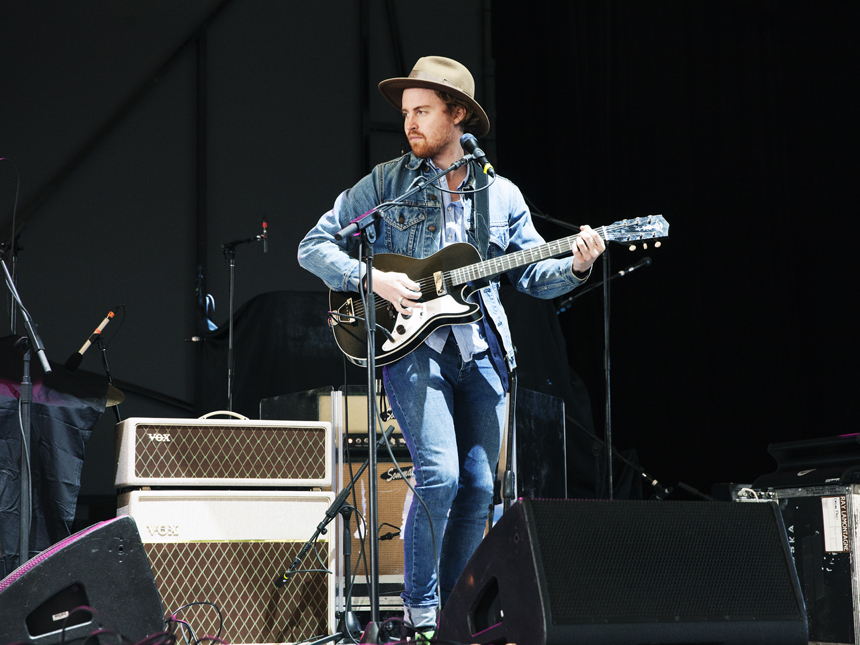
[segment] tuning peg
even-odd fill
[[[661,247],[662,243],[660,241],[656,241],[658,242],[655,242],[655,248],[657,248]]]
[[[643,250],[647,250],[648,246],[648,244],[647,243],[643,243]]]
[[[631,252],[636,250],[637,246],[632,244],[628,246],[628,250],[631,251]]]

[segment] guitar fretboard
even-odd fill
[[[448,272],[452,285],[456,286],[477,280],[494,276],[516,268],[571,252],[571,245],[580,235],[576,234],[555,241],[463,267]],[[604,226],[594,229],[602,239],[607,240],[607,228],[613,228]]]

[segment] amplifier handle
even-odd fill
[[[231,411],[223,410],[219,410],[208,413],[199,417],[199,419],[208,419],[218,415],[225,415],[234,417],[243,420],[251,420],[247,416]]]

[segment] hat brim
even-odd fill
[[[480,121],[473,135],[479,138],[486,136],[490,129],[490,124],[488,116],[481,106],[471,97],[452,85],[429,80],[404,77],[399,77],[385,80],[379,83],[378,88],[387,101],[400,111],[402,107],[402,95],[404,90],[410,88],[424,88],[437,90],[447,93],[460,99],[471,107]]]

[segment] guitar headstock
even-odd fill
[[[662,215],[650,215],[648,216],[622,220],[604,228],[605,239],[609,241],[627,242],[668,236],[669,224]]]

